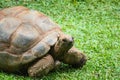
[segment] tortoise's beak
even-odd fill
[[[71,45],[72,46],[74,42],[74,38],[72,37],[71,37],[67,38],[68,47],[69,46]]]
[[[74,42],[74,38],[72,36],[69,40],[69,43],[73,43]]]

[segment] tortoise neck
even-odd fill
[[[53,48],[52,53],[52,54],[54,58],[54,59],[61,60],[68,51],[72,46],[69,46],[59,45],[59,42],[57,42]]]

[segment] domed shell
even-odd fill
[[[15,67],[19,67],[21,64],[25,64],[30,62],[36,59],[37,58],[41,57],[47,53],[50,49],[50,47],[54,45],[56,42],[59,36],[59,33],[60,29],[58,25],[49,19],[49,17],[48,17],[42,13],[34,10],[29,10],[28,8],[21,6],[16,6],[18,7],[7,8],[0,11],[0,64],[3,66],[0,66],[0,68],[7,69],[11,71],[15,71],[14,70],[13,68],[18,69]],[[3,65],[3,59],[5,63]]]

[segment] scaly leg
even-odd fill
[[[47,54],[47,55],[39,60],[30,67],[28,68],[28,72],[29,76],[34,77],[38,77],[39,76],[40,77],[45,75],[49,73],[54,67],[55,63],[53,57],[51,55]]]
[[[63,62],[67,64],[69,64],[76,68],[82,67],[86,62],[87,60],[86,56],[77,49],[78,48],[72,47],[64,56],[61,60]]]

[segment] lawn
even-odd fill
[[[75,40],[75,46],[85,53],[88,58],[88,60],[85,66],[81,69],[73,69],[66,65],[61,66],[61,68],[55,71],[48,74],[48,75],[41,78],[31,78],[26,76],[22,76],[13,74],[8,74],[4,72],[0,72],[0,80],[50,80],[120,80],[120,1],[118,0],[0,0],[0,7],[1,9],[7,7],[18,5],[23,5],[29,8],[37,10],[42,12],[49,16],[51,19],[60,25],[64,33],[74,36]]]

